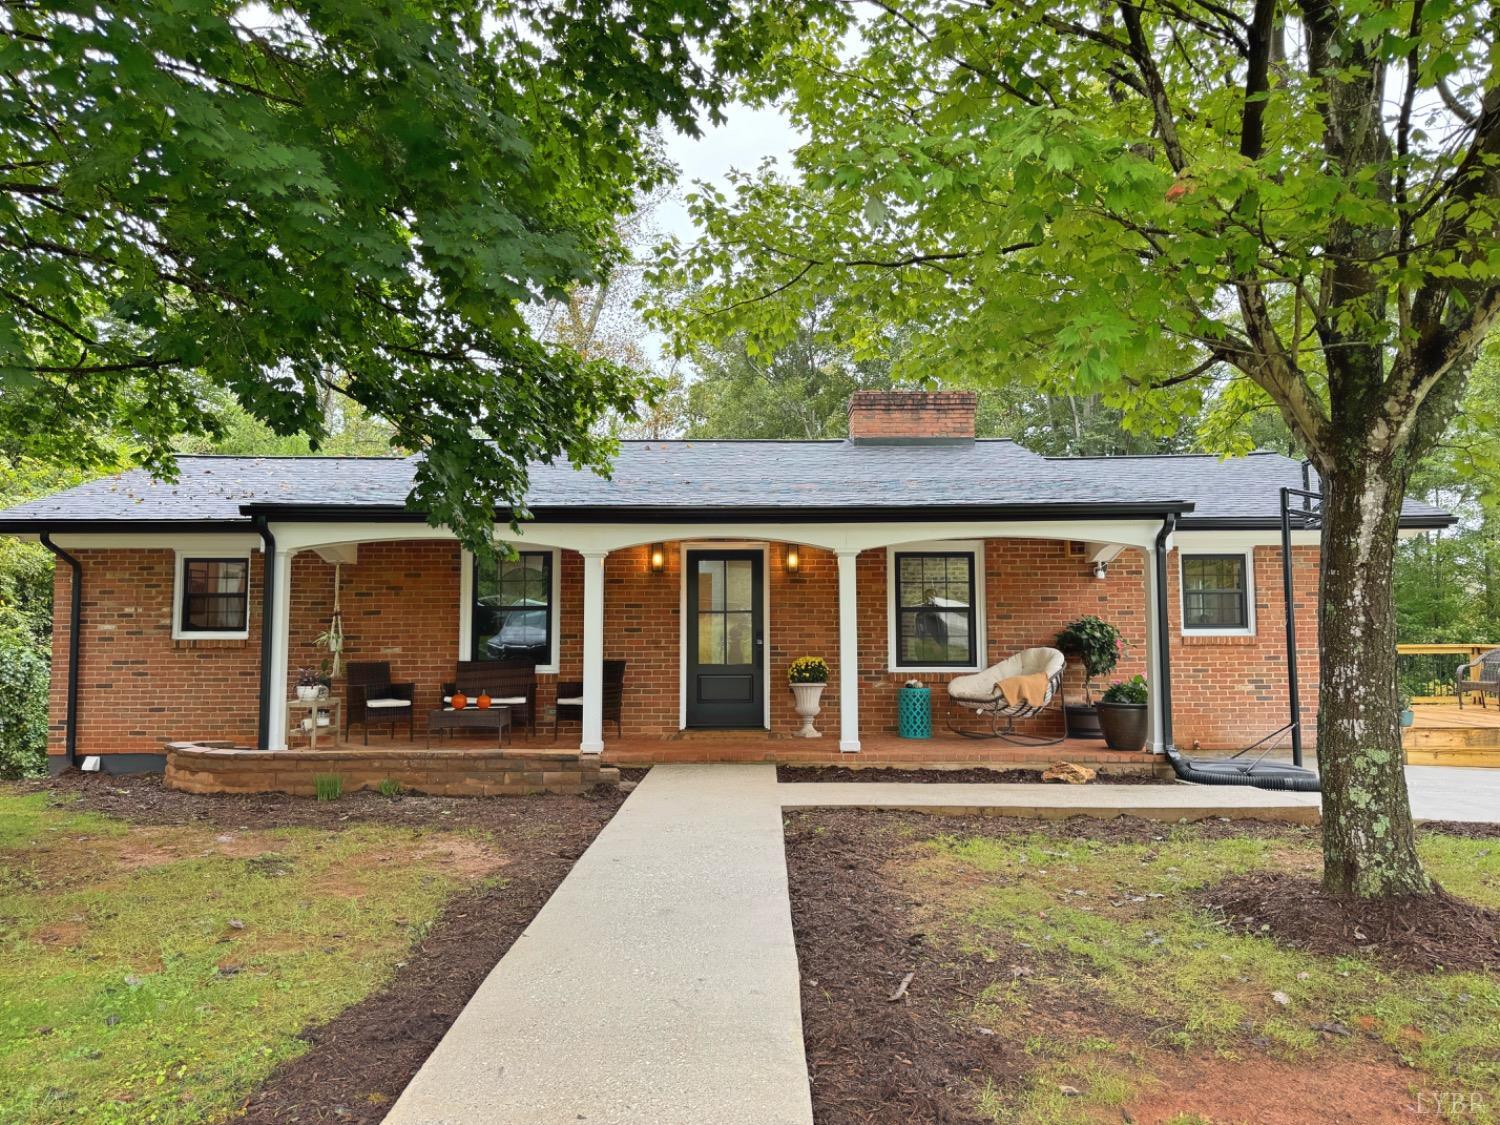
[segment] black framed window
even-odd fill
[[[472,626],[472,657],[476,660],[523,659],[542,665],[550,663],[551,644],[554,627],[554,607],[552,603],[552,574],[553,556],[551,552],[522,552],[515,557],[486,564],[476,561]]]
[[[965,667],[974,665],[976,635],[974,554],[967,552],[896,553],[895,558],[895,594],[896,663],[898,667]]]
[[[1248,580],[1245,554],[1184,554],[1181,561],[1183,626],[1184,630],[1247,630],[1249,626],[1248,601]]]
[[[185,558],[182,563],[181,600],[179,631],[185,633],[246,632],[248,624],[248,597],[249,563],[246,558]]]

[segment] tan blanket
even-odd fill
[[[996,686],[1010,707],[1022,705],[1033,708],[1042,707],[1046,701],[1049,678],[1045,672],[1012,676],[999,681]]]

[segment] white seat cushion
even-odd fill
[[[583,698],[581,697],[561,697],[556,700],[557,704],[563,706],[582,706],[584,702]]]
[[[521,705],[527,702],[526,696],[518,696],[516,697],[492,697],[491,702],[495,705]]]
[[[371,709],[382,708],[399,708],[410,707],[412,704],[410,700],[395,698],[378,698],[366,700],[366,707]]]

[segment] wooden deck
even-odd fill
[[[1465,705],[1461,710],[1455,703],[1420,703],[1413,706],[1415,724],[1404,732],[1403,739],[1408,765],[1451,765],[1500,768],[1500,706]]]

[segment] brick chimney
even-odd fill
[[[976,393],[971,391],[878,391],[864,390],[853,393],[848,404],[849,438],[858,443],[956,443],[971,442],[975,439]]]

